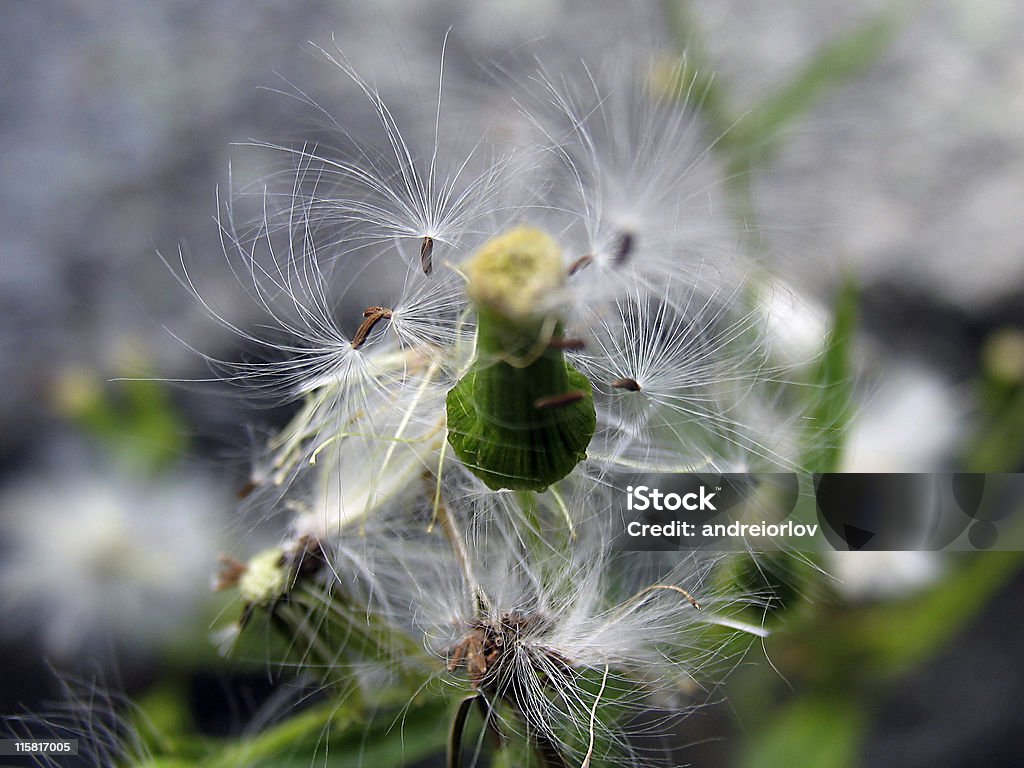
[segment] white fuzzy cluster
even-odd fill
[[[471,652],[459,648],[483,625],[499,628],[503,622],[520,622],[523,628],[506,649],[507,657],[493,667],[494,683],[477,689],[507,732],[545,734],[579,764],[593,735],[603,751],[627,762],[634,749],[627,720],[638,710],[655,710],[677,716],[708,700],[728,669],[739,661],[753,639],[767,634],[756,623],[758,598],[730,587],[720,576],[722,555],[678,555],[663,561],[647,553],[616,553],[611,538],[617,529],[611,491],[580,491],[579,497],[565,501],[576,512],[587,509],[592,516],[570,533],[555,522],[557,511],[544,508],[552,501],[540,496],[535,512],[553,522],[539,528],[523,519],[522,511],[509,494],[465,498],[447,511],[462,528],[465,548],[461,554],[413,531],[390,545],[389,555],[374,561],[391,601],[388,619],[399,630],[422,641],[430,655],[444,663],[434,674],[460,688],[473,679]],[[699,609],[689,598],[699,596]],[[617,709],[613,717],[602,709]]]
[[[729,631],[754,637],[761,631],[734,614],[752,601],[712,577],[719,560],[694,557],[670,568],[623,567],[612,553],[622,489],[637,473],[795,468],[801,440],[798,414],[781,369],[774,366],[750,274],[763,286],[761,267],[743,257],[723,211],[707,138],[692,110],[694,80],[684,68],[624,67],[621,60],[603,69],[564,60],[539,66],[528,81],[491,83],[475,107],[451,108],[441,75],[429,88],[430,107],[393,109],[340,53],[324,53],[367,100],[377,139],[364,142],[346,127],[353,115],[334,116],[303,93],[298,95],[331,123],[336,145],[271,147],[291,160],[287,189],[256,189],[263,213],[254,230],[237,226],[231,207],[223,221],[225,248],[254,298],[267,313],[271,334],[239,333],[265,350],[267,359],[235,366],[239,382],[264,382],[302,406],[276,438],[254,477],[259,496],[288,511],[291,540],[320,542],[334,559],[331,580],[341,590],[321,589],[323,618],[303,623],[314,628],[350,617],[355,594],[366,610],[427,651],[435,674],[465,682],[465,670],[479,667],[480,654],[454,650],[470,636],[510,621],[523,627],[507,657],[514,683],[473,684],[493,706],[511,702],[521,724],[583,754],[589,736],[604,727],[595,713],[605,698],[628,708],[653,697],[670,708],[701,690],[696,680],[721,669]],[[541,495],[492,491],[455,457],[447,439],[445,396],[473,364],[475,320],[463,266],[488,240],[520,224],[547,232],[562,251],[565,279],[535,300],[562,320],[567,360],[592,382],[598,427],[584,462]]]
[[[458,463],[446,449],[445,396],[472,361],[475,327],[461,265],[489,239],[521,223],[546,232],[559,242],[567,280],[544,299],[563,318],[568,360],[592,380],[598,423],[585,470],[594,474],[646,471],[793,469],[802,437],[782,369],[774,365],[762,314],[747,275],[764,285],[763,269],[744,257],[728,220],[706,136],[692,110],[693,80],[683,65],[673,69],[644,64],[590,69],[586,63],[559,61],[525,81],[496,81],[483,92],[473,121],[466,118],[471,107],[448,105],[442,78],[422,88],[434,101],[399,113],[336,52],[325,53],[366,100],[377,125],[376,142],[357,139],[328,109],[300,94],[335,130],[337,145],[272,147],[293,161],[286,189],[272,184],[235,194],[235,208],[257,196],[263,213],[254,229],[238,226],[231,207],[222,221],[225,248],[247,289],[267,314],[266,333],[235,328],[268,359],[233,365],[233,379],[304,403],[290,425],[271,441],[268,458],[255,473],[257,484],[282,488],[315,468],[318,477],[305,485],[295,532],[326,536],[388,504],[399,503],[423,472],[441,475]],[[354,344],[363,307],[386,307],[388,311]],[[508,91],[503,108],[494,107],[500,90]]]

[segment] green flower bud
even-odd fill
[[[447,395],[449,441],[462,462],[491,488],[541,491],[565,476],[585,457],[597,424],[590,381],[565,361],[561,347],[551,343],[562,335],[556,304],[566,276],[557,242],[539,230],[522,227],[488,241],[465,265],[468,294],[476,306],[478,319],[475,360],[471,369]]]

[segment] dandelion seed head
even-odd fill
[[[599,679],[626,711],[662,704],[680,712],[736,658],[722,638],[764,635],[743,613],[758,597],[734,591],[717,576],[721,558],[694,554],[667,568],[627,566],[614,541],[624,485],[641,473],[793,468],[799,457],[801,404],[785,393],[789,369],[775,361],[763,311],[747,281],[760,278],[728,223],[710,142],[695,112],[697,80],[683,62],[660,87],[648,63],[630,60],[626,67],[540,64],[529,81],[501,82],[512,108],[455,142],[438,69],[429,110],[395,108],[337,52],[324,53],[349,80],[381,132],[377,143],[360,140],[316,101],[300,94],[339,134],[338,147],[277,147],[293,166],[288,188],[272,199],[255,228],[224,238],[277,336],[262,342],[282,357],[246,368],[277,381],[277,392],[303,402],[291,422],[272,439],[259,483],[279,487],[275,509],[289,515],[288,541],[316,540],[332,548],[331,568],[290,585],[298,600],[285,606],[306,663],[353,663],[345,649],[323,645],[314,628],[359,618],[359,627],[382,619],[403,638],[393,643],[449,685],[514,707],[507,725],[557,740],[575,755],[594,727],[628,753],[628,740],[609,724],[594,725]],[[503,339],[486,326],[497,318],[514,329]],[[579,416],[572,441],[556,428]],[[551,445],[567,454],[554,472]]]
[[[598,428],[586,463],[632,471],[787,464],[792,458],[777,440],[742,422],[756,401],[779,404],[769,392],[783,371],[770,365],[762,318],[743,300],[744,262],[713,200],[721,197],[707,139],[692,106],[702,97],[685,60],[666,72],[631,55],[623,67],[539,64],[528,82],[506,83],[523,129],[502,132],[497,142],[485,131],[468,141],[452,142],[444,100],[444,65],[415,92],[425,103],[409,112],[391,108],[374,85],[357,73],[340,49],[319,52],[349,80],[382,131],[378,147],[357,138],[320,103],[301,91],[296,94],[340,136],[339,146],[327,153],[314,146],[274,148],[294,164],[292,183],[276,200],[285,203],[244,236],[226,219],[226,246],[241,256],[255,295],[287,342],[263,341],[286,359],[241,368],[274,379],[279,392],[306,399],[304,408],[273,445],[273,483],[284,486],[307,472],[322,472],[320,513],[321,524],[304,514],[301,532],[324,535],[400,499],[420,468],[438,474],[479,455],[443,451],[444,414],[431,410],[473,363],[477,305],[498,304],[513,315],[554,312],[565,327],[564,337],[579,340],[566,354],[594,386]],[[372,265],[384,268],[380,278],[358,289],[378,311],[355,333],[359,310],[348,309],[358,277]],[[516,260],[518,272],[494,260],[512,240],[548,257]],[[557,391],[533,398],[545,407],[569,403],[572,392]],[[353,468],[368,457],[364,478]],[[334,525],[328,509],[342,505]]]
[[[714,687],[716,678],[747,645],[739,641],[728,653],[723,639],[731,628],[734,641],[745,634],[749,641],[764,633],[759,626],[744,620],[742,610],[758,603],[754,597],[726,590],[714,575],[722,559],[718,556],[688,556],[667,569],[649,560],[622,560],[611,545],[607,510],[577,529],[569,544],[562,528],[560,544],[503,510],[500,495],[484,500],[485,508],[465,506],[463,522],[476,583],[471,587],[458,563],[409,548],[398,556],[416,576],[409,625],[414,634],[421,633],[429,651],[444,664],[438,673],[452,685],[470,685],[495,709],[509,733],[543,734],[572,755],[593,726],[591,712],[597,704],[593,681],[604,676],[615,693],[618,708],[625,712],[659,706],[678,712],[700,704]],[[602,738],[625,754],[630,750],[628,719],[601,722]],[[704,609],[698,612],[685,595],[691,591],[699,595]]]

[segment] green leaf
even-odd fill
[[[847,277],[840,289],[836,300],[832,326],[826,339],[824,352],[813,372],[811,394],[813,401],[808,413],[810,423],[809,442],[804,451],[804,467],[808,472],[837,472],[841,455],[841,441],[850,420],[853,395],[854,375],[852,363],[853,348],[859,317],[859,289],[853,277]]]
[[[759,101],[724,138],[724,143],[732,157],[733,173],[741,173],[762,164],[777,152],[785,136],[785,130],[826,97],[868,70],[878,62],[911,17],[916,3],[904,3],[887,8],[858,27],[820,47],[789,81]]]
[[[70,371],[63,376],[58,389],[58,409],[88,435],[104,443],[116,461],[134,472],[147,474],[158,471],[180,460],[186,449],[185,424],[162,382],[151,380],[123,380],[105,383],[99,381],[96,374],[90,371]]]
[[[219,762],[209,768],[227,768],[242,765],[263,768],[309,768],[312,764],[324,768],[361,768],[368,765],[377,768],[397,768],[415,763],[434,754],[442,755],[450,719],[450,707],[442,700],[427,697],[402,711],[380,713],[367,724],[355,726],[357,721],[351,721],[346,725],[331,724],[329,728],[320,727],[282,741],[276,757],[266,752],[256,762],[236,763]]]
[[[201,764],[202,768],[234,768],[241,765],[249,766],[266,765],[292,765],[293,756],[301,754],[306,766],[310,765],[310,758],[325,740],[349,734],[353,727],[362,722],[361,712],[343,702],[333,702],[297,713],[278,724],[253,737],[220,743]]]
[[[1024,462],[1024,367],[1024,332],[1014,328],[1004,328],[992,334],[986,339],[982,351],[980,380],[974,385],[979,392],[980,410],[975,431],[964,450],[963,464],[969,472],[1012,472],[1020,470]]]
[[[794,765],[803,768],[843,768],[854,765],[856,752],[865,721],[864,712],[846,697],[821,695],[798,700],[768,720],[768,725],[750,740],[739,763],[742,768],[789,768]]]

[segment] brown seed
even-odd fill
[[[594,258],[590,255],[583,255],[577,259],[570,265],[568,273],[571,276],[575,274],[590,263]]]
[[[539,410],[556,408],[565,406],[583,399],[587,394],[581,390],[572,390],[565,393],[539,398],[533,402],[533,407]]]
[[[221,565],[214,587],[214,591],[222,591],[236,586],[241,578],[246,572],[248,568],[247,564],[223,554],[218,558]]]
[[[236,497],[240,500],[247,498],[256,489],[257,485],[255,481],[250,480],[243,485],[236,493]]]
[[[613,263],[617,266],[622,265],[630,255],[635,245],[635,237],[632,233],[626,232],[622,232],[619,236],[616,249],[613,255]]]
[[[673,585],[669,585],[655,584],[643,590],[636,595],[631,600],[639,598],[643,600],[647,594],[659,590],[667,590],[676,592],[684,596],[693,607],[699,611],[704,608],[688,591],[680,587]]]
[[[611,384],[612,387],[632,392],[637,392],[641,390],[639,383],[635,379],[626,377],[615,380]]]
[[[434,242],[432,237],[426,235],[422,241],[420,254],[421,260],[421,265],[424,273],[428,276],[432,274],[432,254]]]
[[[585,340],[574,338],[552,338],[549,343],[549,348],[570,351],[578,351],[584,349],[586,345]]]
[[[386,319],[390,319],[393,315],[392,310],[382,307],[374,306],[366,309],[363,314],[364,320],[357,330],[351,342],[352,349],[358,349],[363,345],[376,324],[381,320]]]

